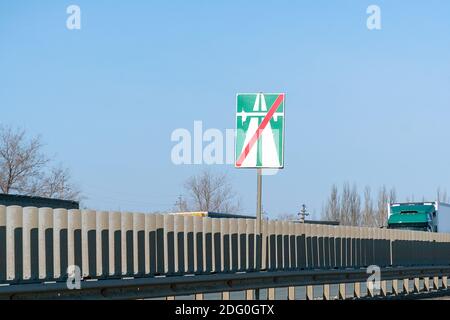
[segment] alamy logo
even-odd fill
[[[381,278],[381,270],[379,266],[375,265],[372,265],[367,268],[366,273],[368,274],[372,274],[368,277],[367,282],[367,288],[372,291],[376,290],[380,290],[381,286],[380,284]]]
[[[68,277],[66,282],[68,290],[81,289],[81,271],[79,267],[79,266],[74,265],[70,265],[67,269],[67,273]]]
[[[79,6],[77,5],[70,5],[69,7],[68,5],[66,12],[69,16],[66,21],[66,25],[67,29],[72,30],[80,30],[81,28],[81,10]]]
[[[366,13],[370,15],[368,16],[366,24],[368,29],[371,30],[381,30],[381,10],[379,6],[375,5],[371,5],[367,8]]]

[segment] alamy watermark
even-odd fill
[[[367,267],[366,273],[371,275],[367,278],[366,284],[368,289],[372,292],[377,291],[381,289],[381,270],[379,266],[375,265],[369,265],[371,266]]]
[[[205,129],[201,120],[194,121],[192,130],[184,128],[178,128],[173,131],[170,136],[171,142],[176,143],[172,146],[171,153],[171,160],[174,165],[234,165],[235,161],[235,140],[237,129],[228,129],[222,130],[215,128]],[[280,170],[276,169],[263,169],[263,175],[274,175]],[[280,133],[276,130],[272,129],[273,136],[276,140]],[[261,149],[255,143],[254,152],[260,153]]]
[[[77,5],[71,5],[67,7],[66,12],[69,16],[67,17],[66,24],[67,29],[72,30],[80,30],[81,28],[81,10],[79,6]]]
[[[67,273],[68,277],[66,283],[67,287],[69,290],[73,290],[77,289],[77,290],[81,289],[81,278],[82,280],[81,270],[79,266],[75,265],[70,265],[67,269]]]
[[[371,5],[367,7],[366,13],[369,15],[366,22],[366,25],[369,30],[381,30],[382,26],[381,25],[381,8],[377,5]]]

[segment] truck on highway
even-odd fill
[[[437,202],[424,202],[402,203],[393,203],[388,205],[388,228],[393,229],[414,230],[418,231],[439,232],[450,233],[450,204],[435,201]]]

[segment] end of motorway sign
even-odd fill
[[[268,94],[260,93],[243,93],[237,95],[236,104],[237,108],[236,113],[236,132],[235,155],[235,167],[240,168],[284,168],[284,137],[285,93],[272,93]]]

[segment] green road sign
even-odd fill
[[[284,168],[284,122],[285,94],[272,94],[254,93],[252,94],[237,94],[236,131],[235,158],[235,166],[238,168]]]

